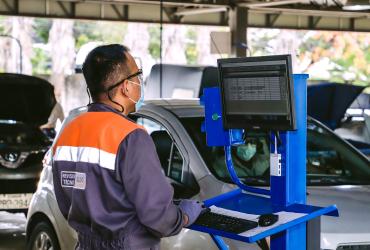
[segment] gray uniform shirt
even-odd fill
[[[66,159],[62,157],[56,157],[53,161],[53,173],[55,193],[61,211],[70,224],[80,235],[79,240],[82,245],[87,245],[91,239],[106,241],[112,246],[116,244],[119,247],[107,247],[107,249],[134,249],[157,248],[161,237],[179,234],[183,226],[183,213],[180,208],[173,203],[173,189],[164,176],[153,141],[146,131],[142,129],[135,129],[122,140],[117,153],[114,170],[102,167],[97,164]],[[73,175],[64,173],[77,173],[77,176],[86,176],[86,181],[84,189],[62,185],[64,181],[68,184]],[[120,114],[110,107],[103,104],[94,104],[89,107],[89,112],[113,112],[125,119],[129,119]],[[101,248],[100,244],[97,248]]]

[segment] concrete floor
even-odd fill
[[[11,213],[0,211],[0,250],[22,250],[26,249],[25,242],[25,230],[26,218],[23,213]]]

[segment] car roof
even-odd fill
[[[161,99],[153,99],[145,100],[145,102],[144,109],[147,105],[146,109],[150,109],[150,106],[155,106],[163,108],[171,112],[180,118],[193,117],[204,117],[204,108],[200,103],[200,99],[198,98],[186,99],[169,99],[163,98]],[[321,123],[316,120],[308,115],[307,118],[310,121],[314,120],[316,122]]]
[[[204,109],[202,105],[200,105],[200,103],[199,98],[196,98],[192,99],[159,99],[145,100],[145,106],[148,105],[148,109],[152,105],[161,107],[173,113],[180,118],[187,117],[200,117],[204,116]]]

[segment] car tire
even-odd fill
[[[30,250],[60,250],[60,248],[58,240],[55,232],[53,228],[49,223],[45,222],[39,222],[34,228],[31,233],[30,238],[27,245],[27,249]]]

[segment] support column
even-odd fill
[[[229,24],[231,36],[231,56],[241,57],[245,57],[246,55],[247,47],[246,49],[247,42],[247,38],[248,16],[248,10],[247,8],[239,7],[229,8]]]
[[[295,203],[306,204],[306,158],[307,124],[307,81],[308,75],[302,74],[293,75],[294,83],[294,90],[296,122],[297,129],[293,131],[280,132],[281,145],[278,147],[278,151],[281,155],[281,176],[270,176],[271,192],[272,205],[279,209],[284,209],[288,206]],[[306,250],[306,223],[301,223],[271,237],[271,250]],[[272,143],[271,148],[271,152],[275,152],[275,148]],[[272,142],[275,138],[272,133],[271,140]],[[319,234],[312,237],[320,238]]]

